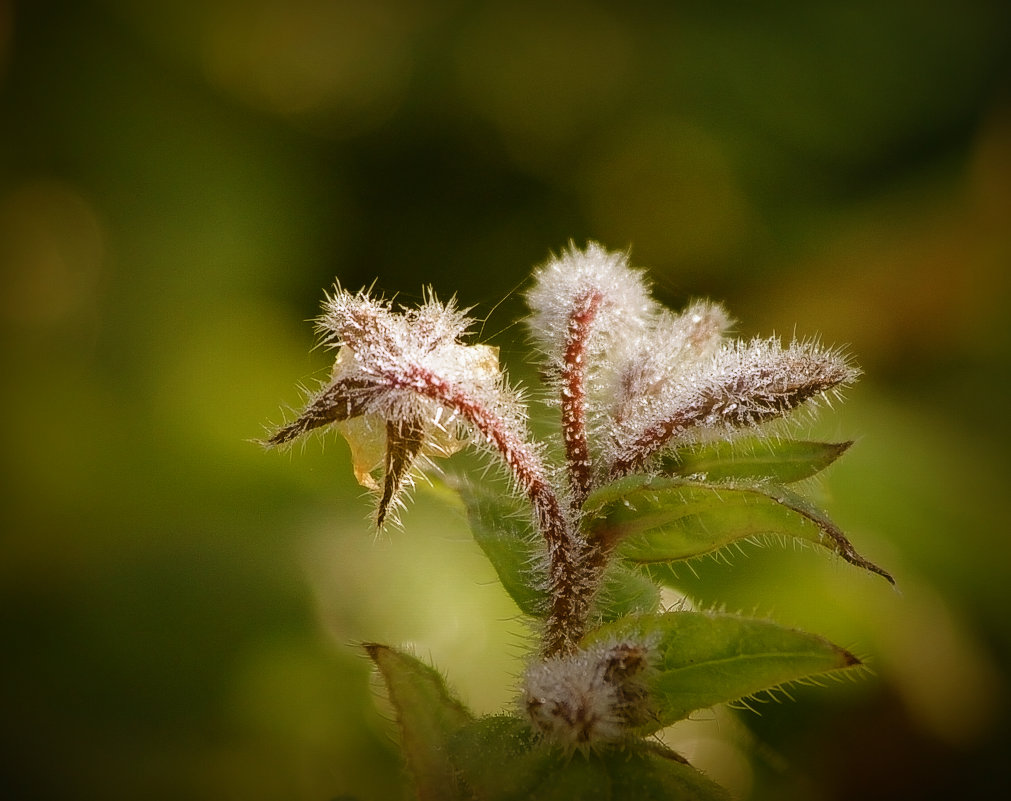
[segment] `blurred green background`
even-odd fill
[[[675,728],[667,740],[748,799],[997,798],[1008,788],[1011,561],[1007,507],[1011,133],[1011,6],[978,0],[739,3],[240,0],[0,2],[0,410],[4,423],[0,499],[0,779],[9,799],[377,800],[404,798],[394,729],[357,642],[412,644],[481,713],[506,709],[525,648],[524,629],[453,505],[422,488],[398,532],[375,537],[343,443],[314,441],[291,455],[264,452],[249,442],[302,398],[296,385],[327,369],[308,322],[335,276],[351,289],[372,282],[410,302],[426,284],[475,306],[516,376],[529,381],[517,291],[533,266],[574,238],[631,250],[671,306],[698,295],[725,300],[746,335],[776,331],[848,345],[867,374],[842,405],[801,434],[860,440],[823,482],[823,500],[863,553],[895,574],[900,592],[820,552],[750,548],[730,566],[703,561],[682,588],[696,601],[765,615],[821,633],[867,657],[874,673],[856,681],[791,691],[796,701],[760,706],[760,713],[706,713]]]

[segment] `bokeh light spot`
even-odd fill
[[[104,235],[95,208],[70,184],[55,181],[39,180],[24,184],[0,198],[0,318],[19,327],[45,327],[65,321],[93,308],[104,262]]]
[[[603,239],[618,244],[634,241],[637,258],[654,265],[677,264],[681,273],[700,263],[729,265],[753,231],[751,209],[719,142],[706,131],[681,119],[643,119],[629,129],[616,132],[586,164],[583,183],[583,201],[596,230]]]
[[[252,2],[222,2],[205,18],[204,67],[210,81],[254,107],[286,116],[309,118],[333,130],[368,128],[387,118],[397,106],[411,71],[410,38],[413,16],[396,0],[351,0],[335,3],[312,0],[256,0]]]
[[[611,18],[598,7],[585,3],[574,2],[558,4],[524,3],[494,3],[485,8],[463,40],[458,52],[459,85],[467,103],[496,127],[517,164],[540,171],[549,169],[572,141],[595,132],[619,104],[631,69],[634,49],[630,37],[619,19]]]

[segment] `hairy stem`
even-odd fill
[[[631,445],[627,446],[612,466],[611,471],[612,478],[619,478],[644,467],[649,458],[668,443],[674,436],[683,432],[693,426],[696,415],[688,411],[682,411],[666,419],[649,426]]]
[[[586,582],[584,563],[585,541],[573,531],[536,451],[506,420],[465,388],[418,366],[410,366],[403,371],[385,376],[392,384],[415,391],[458,413],[479,431],[508,466],[516,483],[527,496],[534,507],[538,526],[546,541],[549,557],[549,590],[551,599],[544,637],[543,653],[547,657],[573,651],[585,628],[593,587]]]
[[[595,290],[587,293],[578,300],[570,313],[566,333],[562,367],[561,408],[561,423],[573,508],[579,508],[591,488],[592,477],[586,425],[586,366],[585,359],[588,338],[603,296],[600,291]]]

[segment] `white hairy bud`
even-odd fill
[[[648,695],[642,679],[649,666],[649,650],[644,643],[613,643],[592,646],[563,657],[556,657],[534,663],[526,672],[523,701],[526,712],[534,727],[548,739],[568,750],[590,748],[603,744],[620,742],[634,735],[634,729],[649,719]]]
[[[590,297],[600,297],[600,306],[596,316],[595,325],[604,346],[617,336],[628,336],[641,329],[659,309],[652,297],[643,272],[629,267],[627,253],[608,251],[598,244],[591,241],[583,251],[573,245],[535,271],[533,285],[525,297],[532,312],[528,327],[534,339],[551,359],[560,360],[573,312]]]

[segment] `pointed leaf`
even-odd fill
[[[710,483],[729,480],[759,480],[782,484],[792,483],[815,475],[833,462],[851,446],[852,442],[832,443],[764,438],[750,438],[746,440],[721,441],[679,449],[662,460],[661,472],[668,475],[696,478]]]
[[[831,521],[825,513],[815,507],[806,499],[784,488],[769,488],[768,496],[783,507],[817,526],[823,537],[818,543],[840,555],[845,561],[879,575],[894,586],[895,580],[888,572],[859,554],[842,531]]]
[[[332,423],[345,421],[363,415],[377,390],[375,386],[359,378],[335,378],[333,382],[313,397],[295,420],[277,429],[268,439],[265,444],[273,447],[287,444],[310,431]]]
[[[774,535],[804,540],[831,550],[850,563],[876,573],[895,583],[888,573],[858,554],[842,532],[824,515],[799,496],[777,485],[736,483],[713,484],[676,478],[652,478],[645,476],[631,476],[612,483],[591,494],[585,505],[587,534],[618,545],[619,554],[630,561],[642,564],[683,560],[713,552],[732,543],[757,536]]]
[[[484,801],[509,801],[529,798],[532,789],[542,783],[547,775],[558,766],[559,753],[540,744],[527,721],[512,716],[499,715],[481,718],[456,733],[449,746],[454,764],[458,767],[463,782],[472,792],[475,798]]]
[[[674,612],[625,618],[602,627],[586,636],[582,643],[585,647],[596,642],[637,641],[646,643],[657,656],[651,673],[646,679],[656,717],[642,732],[655,731],[687,717],[691,712],[725,702],[731,702],[780,685],[823,673],[859,666],[861,661],[847,651],[818,636],[783,627],[770,622],[723,614],[692,612]]]
[[[416,418],[397,421],[386,420],[386,449],[384,461],[384,485],[377,512],[376,523],[377,527],[381,527],[392,503],[408,478],[410,470],[424,443],[425,426],[423,420]]]
[[[597,753],[571,755],[546,745],[531,733],[529,725],[517,717],[495,716],[481,719],[458,732],[450,745],[454,762],[459,767],[462,780],[478,801],[569,801],[575,799],[610,801],[730,801],[726,791],[672,753],[652,744],[634,742],[623,748]]]
[[[365,644],[365,649],[383,676],[400,726],[402,746],[420,801],[447,801],[467,798],[457,790],[456,772],[448,754],[448,742],[454,734],[473,720],[471,713],[450,694],[441,675],[435,670],[415,658],[378,644]]]
[[[546,579],[543,570],[546,560],[542,545],[533,527],[529,507],[510,493],[460,479],[452,481],[464,503],[473,537],[492,563],[503,586],[523,613],[540,619],[546,615],[547,605]],[[605,574],[599,597],[598,610],[603,620],[610,620],[630,614],[655,610],[659,602],[659,591],[654,581],[638,571],[615,564]]]

